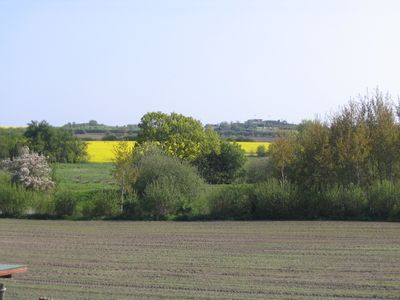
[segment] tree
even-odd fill
[[[289,165],[293,163],[295,159],[295,153],[296,149],[295,138],[291,136],[285,136],[287,137],[282,137],[278,139],[278,140],[271,144],[270,148],[271,160],[272,164],[279,170],[280,175],[280,179],[281,185],[284,185],[287,180],[286,169]]]
[[[71,162],[73,163],[87,160],[86,144],[81,141],[70,132],[62,128],[57,128],[50,126],[46,121],[36,122],[38,121],[33,121],[29,123],[24,135],[28,142],[29,147],[34,151],[40,154],[49,157],[50,162]]]
[[[172,155],[188,161],[194,161],[197,157],[203,153],[208,153],[213,149],[218,147],[220,139],[218,135],[211,129],[205,129],[200,121],[175,113],[167,114],[159,112],[150,112],[143,116],[139,125],[138,142],[140,144],[147,142],[157,142],[165,152]]]
[[[18,155],[18,149],[27,144],[27,142],[23,135],[23,128],[0,128],[0,159],[12,158]]]
[[[115,146],[114,151],[115,156],[114,165],[113,176],[115,180],[120,187],[121,191],[121,197],[120,208],[121,214],[123,211],[126,195],[133,192],[132,184],[135,182],[138,175],[137,169],[133,165],[133,158],[132,147],[130,147],[128,142],[122,141]]]
[[[265,145],[259,145],[257,148],[256,152],[258,157],[265,157],[267,155],[267,151]]]
[[[36,190],[49,190],[53,188],[55,184],[51,179],[51,169],[47,162],[45,157],[34,152],[30,153],[28,147],[24,147],[20,149],[19,155],[12,160],[9,159],[1,161],[1,167],[8,171],[12,174],[12,183],[16,184],[21,185],[27,189]]]
[[[238,143],[221,142],[220,149],[209,152],[198,157],[198,158],[194,163],[199,170],[201,175],[205,178],[208,183],[215,184],[220,184],[224,183],[226,184],[234,182],[241,174],[243,170],[243,166],[246,160],[245,153]]]

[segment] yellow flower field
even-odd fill
[[[112,162],[114,158],[114,147],[120,142],[116,141],[87,141],[87,149],[89,157],[89,162],[101,163]],[[256,155],[256,150],[259,145],[265,145],[267,150],[270,144],[269,142],[237,142],[245,151],[247,155]],[[135,143],[134,141],[127,142],[134,148]]]
[[[120,142],[118,141],[88,141],[87,144],[87,150],[89,157],[89,162],[103,163],[108,162],[112,162],[114,158],[114,147]],[[131,141],[127,142],[134,148],[135,142]]]

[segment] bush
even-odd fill
[[[55,213],[60,216],[69,216],[76,215],[78,212],[77,213],[78,196],[75,194],[69,191],[57,191],[55,194],[55,202],[54,207]]]
[[[368,191],[368,197],[369,215],[374,218],[384,219],[388,218],[390,214],[393,214],[392,210],[396,204],[400,204],[400,187],[392,182],[388,181],[376,181],[371,186]]]
[[[138,195],[135,193],[130,193],[127,198],[125,198],[123,205],[123,215],[127,216],[128,217],[138,217],[142,216],[142,211],[141,209]]]
[[[234,143],[222,142],[219,151],[215,150],[199,156],[194,162],[203,178],[210,184],[226,184],[236,182],[243,174],[243,166],[246,161],[245,153],[239,144]]]
[[[272,178],[272,170],[270,165],[270,161],[266,159],[255,158],[251,158],[248,163],[245,167],[246,173],[246,182],[251,183],[255,183],[264,182],[268,180],[270,178]]]
[[[332,218],[344,218],[365,217],[367,209],[367,195],[360,186],[355,185],[351,185],[346,187],[340,186],[334,186],[326,190],[323,194],[322,201],[324,201],[324,208],[321,212],[321,216],[324,216]]]
[[[252,212],[252,206],[250,197],[252,185],[239,184],[241,185],[226,185],[218,186],[214,187],[209,196],[209,201],[210,213],[213,217],[220,218],[251,218]]]
[[[0,213],[7,215],[16,215],[25,213],[29,207],[31,196],[34,192],[29,192],[24,189],[19,187],[15,185],[11,185],[10,177],[4,172],[0,172]]]
[[[121,202],[120,196],[117,190],[113,190],[98,190],[94,191],[89,194],[89,199],[82,203],[82,212],[83,216],[88,217],[97,217],[110,216],[114,216],[120,213],[120,200]]]
[[[152,147],[141,153],[137,152],[134,159],[134,166],[137,170],[138,175],[134,185],[134,190],[136,190],[140,198],[140,202],[143,213],[157,216],[186,213],[190,211],[192,202],[201,195],[204,188],[204,183],[194,167],[188,163],[175,157],[168,156],[161,150]]]
[[[30,153],[28,147],[22,147],[18,156],[12,160],[8,159],[0,161],[0,166],[12,174],[12,182],[20,185],[27,189],[34,190],[49,190],[54,187],[54,183],[51,178],[52,171],[45,157],[34,152]]]
[[[258,218],[266,218],[271,219],[284,218],[288,218],[295,214],[297,206],[295,203],[296,196],[296,189],[289,184],[282,185],[276,180],[270,180],[266,182],[260,183],[255,185],[252,197],[253,205],[253,214]]]
[[[266,145],[259,145],[257,148],[256,152],[258,157],[265,157],[267,154],[267,150],[265,146]]]

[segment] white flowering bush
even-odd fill
[[[0,167],[10,172],[12,176],[12,182],[23,186],[27,189],[36,190],[49,190],[53,188],[55,184],[51,179],[51,169],[45,157],[34,152],[30,152],[28,147],[23,147],[19,152],[19,156],[18,156],[12,160],[8,159],[0,161]]]

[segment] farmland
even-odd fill
[[[400,299],[400,223],[328,222],[171,222],[101,222],[39,221],[0,219],[0,256],[4,262],[28,264],[28,273],[20,274],[9,280],[5,278],[8,299],[36,299],[41,295],[50,296],[56,299],[158,299],[322,299]]]
[[[108,162],[112,162],[114,157],[114,151],[113,153],[114,147],[120,142],[114,141],[87,141],[87,147],[89,158],[89,162],[102,163]],[[248,156],[256,156],[256,151],[258,146],[263,145],[268,149],[270,142],[237,142],[241,146]],[[126,142],[132,147],[134,148],[135,142]]]

